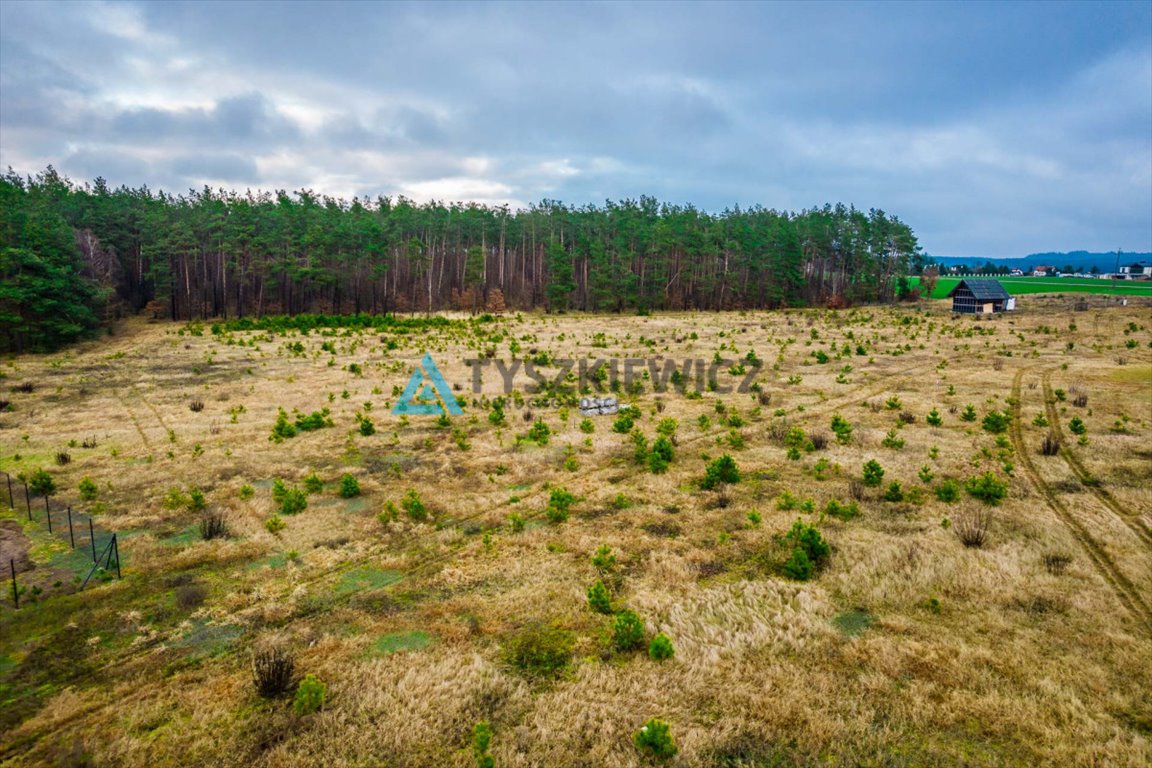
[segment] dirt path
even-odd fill
[[[10,576],[13,563],[17,574],[30,570],[34,567],[28,555],[28,551],[31,543],[24,534],[19,523],[12,520],[0,520],[0,581]]]

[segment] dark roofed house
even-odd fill
[[[947,294],[953,301],[952,309],[953,313],[978,314],[992,314],[1014,309],[1015,300],[1007,292],[997,280],[985,279],[963,279]]]
[[[1126,279],[1146,279],[1152,276],[1152,266],[1144,262],[1133,262],[1135,263],[1119,267],[1119,274]]]

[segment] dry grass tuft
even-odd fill
[[[953,520],[953,528],[957,536],[965,547],[974,548],[982,547],[986,541],[992,517],[990,512],[980,509],[969,509],[958,514]]]

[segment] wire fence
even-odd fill
[[[0,499],[6,498],[10,509],[26,517],[28,521],[45,525],[50,534],[68,543],[72,550],[81,552],[91,558],[92,565],[78,585],[82,591],[99,571],[110,573],[114,571],[117,579],[122,577],[117,535],[98,526],[91,514],[54,501],[50,495],[34,495],[25,481],[0,470]],[[11,580],[11,597],[15,608],[19,609],[21,590],[17,576],[32,566],[22,558],[19,569],[17,559],[9,557],[7,575]]]

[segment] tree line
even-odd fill
[[[913,231],[894,215],[837,204],[790,213],[758,207],[729,209],[715,214],[646,197],[575,207],[548,199],[520,210],[474,203],[414,202],[403,197],[343,200],[307,190],[239,193],[207,188],[178,195],[122,186],[113,190],[102,178],[78,186],[50,167],[34,176],[21,177],[10,169],[0,180],[0,339],[6,350],[56,346],[111,317],[143,311],[177,320],[311,313],[330,314],[522,309],[599,311],[710,310],[883,302],[895,298],[897,277],[919,269],[924,260]]]
[[[981,266],[970,266],[964,263],[942,267],[944,271],[959,274],[1010,275],[1013,267],[1003,264],[998,264],[988,260]],[[1095,275],[1100,274],[1100,269],[1096,264],[1092,264],[1090,268],[1086,270],[1082,267],[1077,267],[1068,263],[1056,269],[1062,274],[1076,274],[1085,273]],[[1026,274],[1031,274],[1033,268],[1024,263],[1020,268]]]

